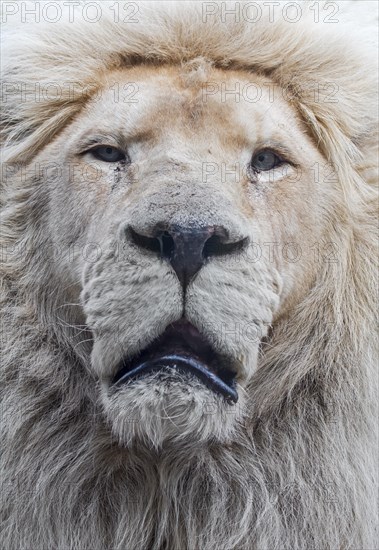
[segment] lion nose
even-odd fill
[[[221,226],[185,227],[177,225],[170,225],[166,226],[159,224],[152,230],[150,235],[142,235],[129,226],[129,233],[134,243],[143,249],[158,252],[161,258],[166,259],[170,263],[182,285],[185,288],[198,272],[209,257],[227,255],[243,248],[246,244],[247,238],[230,241],[228,230]]]

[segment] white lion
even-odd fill
[[[377,72],[372,13],[363,18],[364,2],[137,2],[4,2],[2,164],[2,369],[2,548],[9,550],[189,550],[376,549],[377,388],[377,346],[375,337],[376,231],[377,194],[374,186],[376,174]]]

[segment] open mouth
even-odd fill
[[[128,384],[152,372],[172,370],[179,370],[185,373],[194,375],[212,390],[224,396],[228,401],[237,402],[238,398],[236,387],[236,374],[227,358],[220,356],[211,346],[194,326],[184,318],[168,326],[161,336],[137,356],[122,361],[112,383],[117,386]]]

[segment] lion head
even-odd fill
[[[155,446],[185,439],[195,445],[211,440],[230,441],[247,411],[246,390],[257,368],[259,348],[271,325],[313,285],[316,266],[313,244],[323,240],[332,211],[340,209],[337,194],[334,199],[326,180],[323,158],[294,109],[285,102],[278,87],[260,77],[247,77],[243,72],[217,69],[201,60],[193,67],[146,66],[107,73],[99,93],[64,131],[35,158],[44,167],[53,157],[62,170],[58,183],[54,171],[50,186],[50,237],[59,246],[59,257],[52,261],[61,287],[71,286],[72,301],[82,303],[83,319],[94,338],[89,368],[100,387],[105,414],[122,444],[131,444],[135,438]],[[136,91],[134,102],[114,102],[114,81],[122,91],[132,84]],[[237,101],[233,89],[263,90],[260,100],[252,103],[244,93]],[[322,185],[314,184],[314,167],[320,165]],[[67,206],[67,215],[61,216],[62,204]],[[272,84],[270,98],[264,84]]]
[[[363,516],[371,500],[375,455],[371,438],[375,353],[372,339],[375,220],[373,80],[361,59],[372,59],[372,43],[346,21],[337,35],[312,21],[309,5],[295,25],[288,14],[272,21],[271,12],[253,21],[252,3],[235,5],[245,16],[231,21],[222,16],[223,4],[173,6],[155,4],[155,22],[149,5],[137,5],[138,20],[120,22],[105,8],[94,25],[82,3],[55,27],[48,21],[28,25],[25,41],[17,39],[19,25],[10,23],[7,36],[12,55],[5,50],[4,87],[5,97],[3,219],[5,258],[2,266],[6,323],[4,385],[7,489],[13,504],[5,506],[5,530],[8,547],[127,548],[351,548],[373,543],[372,526]],[[347,34],[353,31],[361,38],[353,47]],[[331,483],[335,500],[324,497]],[[342,481],[356,475],[352,488]]]

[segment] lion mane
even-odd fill
[[[2,548],[30,550],[241,549],[250,550],[371,549],[378,548],[376,504],[377,484],[377,347],[375,330],[376,308],[376,126],[377,120],[375,46],[372,39],[373,17],[363,18],[364,2],[339,3],[338,24],[316,23],[309,3],[301,3],[302,17],[296,23],[264,13],[258,18],[221,16],[221,8],[237,7],[235,3],[166,2],[138,3],[137,23],[118,17],[103,4],[100,20],[95,23],[76,16],[85,4],[77,2],[58,22],[20,20],[21,3],[4,3],[8,21],[4,29],[2,75],[3,88],[1,229],[2,325],[1,405],[2,427]],[[198,58],[208,58],[217,68],[251,71],[266,76],[287,91],[288,99],[300,114],[323,156],[337,169],[342,192],[339,225],[329,224],[329,239],[338,251],[338,261],[323,262],[310,292],[273,326],[247,393],[253,410],[230,445],[207,445],[193,453],[190,446],[154,450],[140,444],[128,450],[119,445],[104,422],[95,384],[88,383],[86,364],[88,349],[79,345],[68,315],[63,324],[56,312],[59,290],[53,287],[44,210],[44,192],[26,172],[38,152],[68,125],[95,93],[100,73],[142,63],[179,65]],[[330,96],[334,86],[339,91],[335,98]]]

